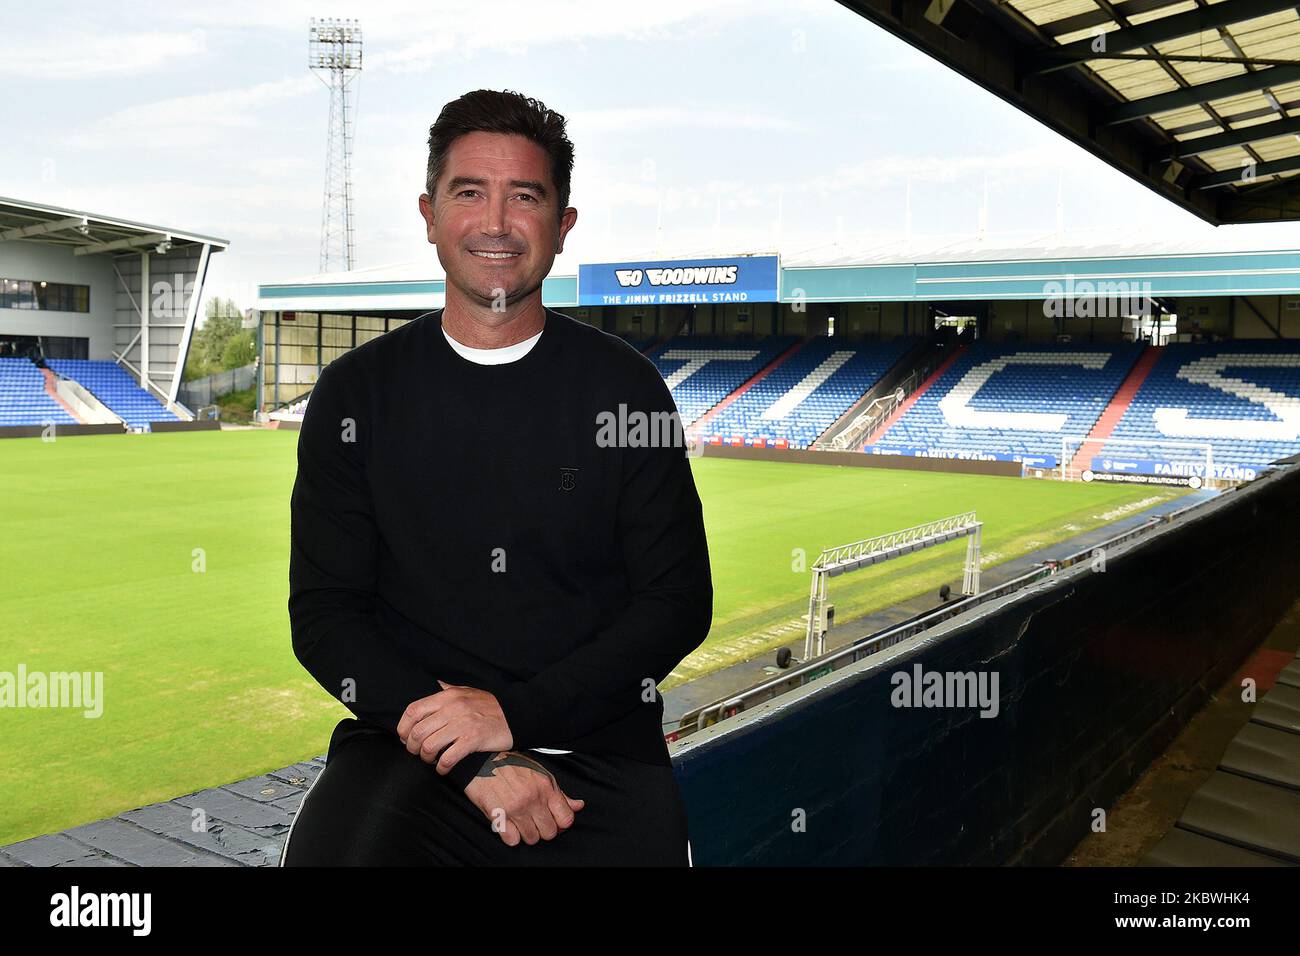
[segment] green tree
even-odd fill
[[[256,355],[256,341],[254,331],[241,328],[233,335],[226,339],[221,355],[220,366],[222,370],[227,370],[241,367],[250,363]]]
[[[242,312],[233,300],[215,297],[207,303],[204,323],[193,334],[183,379],[190,380],[242,365],[252,360],[254,350],[248,343],[253,333],[241,328]],[[242,346],[237,344],[228,351],[227,345],[233,340],[242,341]]]

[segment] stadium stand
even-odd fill
[[[1300,452],[1300,345],[1294,341],[1242,340],[1209,345],[1175,344],[1167,346],[1098,456],[1174,460],[1181,454],[1190,462],[1204,462],[1204,451],[1135,443],[1152,441],[1209,442],[1216,466],[1256,468]]]
[[[692,424],[753,376],[769,365],[798,341],[794,336],[774,336],[750,341],[698,336],[674,337],[650,357],[670,388],[684,426]]]
[[[656,339],[639,336],[635,337],[628,334],[619,333],[618,336],[639,351],[644,353],[653,343]]]
[[[112,361],[79,359],[49,359],[47,365],[56,372],[79,383],[122,419],[130,428],[148,430],[151,422],[183,420],[164,407],[158,399],[139,386],[127,371]]]
[[[916,342],[904,337],[890,342],[846,343],[829,336],[812,339],[706,422],[702,430],[704,437],[743,438],[750,444],[784,442],[783,447],[806,449],[884,376]]]
[[[869,450],[882,454],[941,453],[1032,461],[1054,467],[1061,453],[1062,435],[1087,435],[1141,354],[1142,345],[1090,346],[1012,346],[975,343],[955,359],[918,400],[872,444]]]
[[[306,397],[285,405],[279,409],[274,410],[267,415],[268,419],[275,421],[303,421],[308,403],[310,397]]]
[[[866,445],[871,445],[883,435],[918,402],[935,383],[941,380],[946,371],[966,352],[966,345],[958,345],[941,358],[937,367],[899,404],[878,424],[873,429],[867,437]]]
[[[46,392],[44,376],[39,368],[26,358],[0,358],[0,426],[57,424],[72,425],[78,422],[61,405]]]
[[[1104,440],[1110,437],[1126,413],[1151,370],[1162,354],[1162,346],[1152,346],[1145,349],[1118,390],[1094,425],[1085,442],[1080,442],[1068,464],[1069,475],[1080,475],[1091,467],[1092,459],[1101,449]],[[1069,455],[1068,445],[1063,451]]]

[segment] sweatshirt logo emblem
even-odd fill
[[[559,489],[566,492],[571,491],[576,487],[576,473],[578,469],[574,467],[561,467],[561,472]]]

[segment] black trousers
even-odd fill
[[[432,765],[409,753],[393,733],[346,718],[331,737],[326,765],[308,790],[292,823],[281,859],[281,866],[592,866],[690,866],[685,809],[672,769],[609,754],[551,754],[529,751],[528,755],[548,768],[566,795],[586,801],[569,829],[534,845],[506,846],[487,818],[455,782],[440,776]]]

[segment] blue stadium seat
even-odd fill
[[[703,430],[708,436],[719,436],[725,441],[739,436],[752,442],[785,441],[788,447],[802,449],[810,445],[890,370],[915,343],[915,339],[900,339],[889,342],[849,342],[829,336],[813,338],[709,421]]]
[[[1033,457],[1054,465],[1061,454],[1063,436],[1086,436],[1131,370],[1143,348],[1139,344],[1106,346],[1006,345],[974,343],[873,445],[878,452],[923,450],[939,454],[957,452],[978,456],[1000,456],[1014,461]]]
[[[126,370],[113,361],[76,359],[49,359],[47,365],[59,374],[72,379],[87,389],[106,406],[125,421],[130,428],[148,430],[152,421],[180,421],[178,416],[169,411],[156,397],[141,387]]]
[[[795,337],[777,336],[747,341],[700,336],[684,336],[671,339],[650,356],[668,384],[678,408],[683,425],[690,425],[797,341]]]
[[[1204,450],[1198,447],[1180,448],[1175,443],[1210,443],[1215,465],[1256,469],[1284,457],[1300,453],[1300,343],[1282,340],[1242,340],[1215,344],[1173,344],[1165,348],[1099,456],[1204,464]],[[1171,442],[1153,447],[1138,442]]]
[[[76,420],[56,401],[45,390],[44,376],[39,368],[26,358],[0,358],[0,426],[60,424],[77,424]]]

